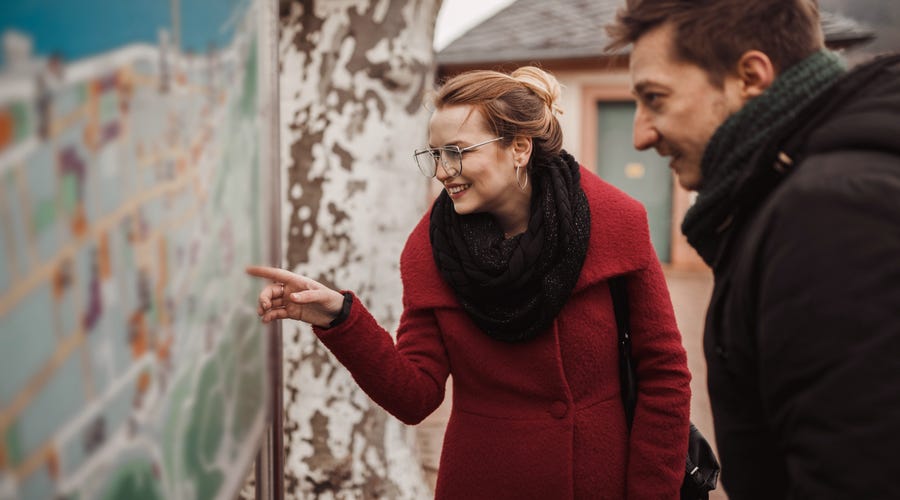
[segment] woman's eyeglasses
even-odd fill
[[[503,137],[498,137],[464,148],[460,148],[455,145],[451,145],[434,148],[427,148],[416,150],[414,154],[420,172],[427,177],[434,177],[439,163],[449,177],[456,177],[462,173],[462,154],[484,145],[504,139]]]

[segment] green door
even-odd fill
[[[669,263],[671,242],[672,176],[665,160],[653,150],[637,151],[633,148],[632,129],[635,106],[633,102],[599,102],[597,106],[598,128],[596,168],[599,176],[630,195],[644,205],[648,214],[651,240],[660,261]]]

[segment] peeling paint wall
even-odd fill
[[[427,208],[428,180],[418,175],[411,152],[425,143],[428,113],[422,106],[423,95],[433,86],[432,31],[441,0],[307,0],[280,2],[280,68],[283,211],[283,266],[339,289],[353,289],[384,327],[393,332],[400,316],[401,298],[399,256],[408,233]],[[391,417],[359,390],[347,371],[318,342],[309,327],[287,322],[284,326],[285,491],[288,498],[431,498],[413,442],[413,430]]]

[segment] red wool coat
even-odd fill
[[[401,257],[404,308],[395,343],[356,298],[346,321],[331,329],[314,329],[321,340],[350,371],[363,390],[377,403],[408,425],[420,422],[442,403],[447,376],[453,374],[453,402],[439,466],[436,499],[675,499],[684,473],[689,418],[690,376],[663,274],[650,243],[645,211],[638,203],[582,167],[582,184],[591,208],[591,231],[588,253],[575,290],[549,330],[523,345],[494,341],[479,330],[462,309],[434,264],[428,231],[429,215],[425,216],[411,234]],[[619,388],[617,334],[607,277],[627,273],[639,397],[631,437],[627,433]]]

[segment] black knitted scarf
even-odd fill
[[[526,341],[533,338],[548,328],[567,300],[578,279],[587,252],[590,230],[590,213],[586,196],[580,185],[579,166],[572,156],[564,152],[545,164],[535,163],[530,170],[533,192],[527,232],[507,239],[491,215],[483,213],[458,216],[448,195],[444,192],[435,200],[430,219],[430,237],[436,265],[469,316],[487,335],[497,340],[513,343]]]
[[[750,175],[748,171],[760,163],[750,160],[769,143],[781,137],[794,125],[794,121],[817,96],[824,91],[844,73],[845,69],[837,55],[823,49],[786,70],[762,95],[750,101],[717,129],[706,148],[701,166],[703,183],[695,203],[686,214],[681,228],[689,242],[709,265],[714,265],[722,233],[735,209],[733,201],[743,179]]]

